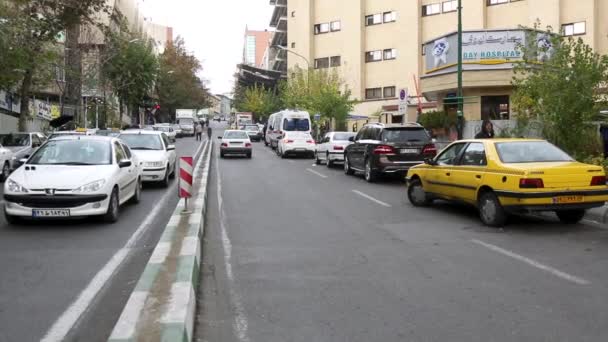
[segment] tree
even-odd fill
[[[357,101],[351,99],[351,92],[346,86],[336,71],[316,70],[307,70],[297,69],[289,73],[293,76],[281,85],[281,99],[284,106],[288,108],[304,109],[312,114],[320,114],[323,120],[333,120],[337,130],[346,130],[346,121],[348,114],[353,108]]]
[[[197,75],[202,69],[200,61],[194,56],[187,52],[184,41],[181,37],[177,37],[172,44],[169,44],[159,58],[160,66],[160,70],[156,86],[156,90],[160,101],[161,109],[161,114],[164,118],[173,120],[175,117],[175,110],[180,108],[199,109],[209,106],[208,97],[208,91],[206,90],[202,81]]]
[[[262,86],[256,84],[252,87],[244,88],[243,93],[239,96],[240,100],[236,105],[237,110],[240,112],[252,112],[258,120],[264,120],[271,114],[281,109],[281,103],[280,99],[272,89],[266,89]]]
[[[18,70],[20,75],[16,81],[16,75],[4,79],[4,87],[19,85],[19,93],[21,101],[21,111],[19,121],[19,130],[25,130],[26,119],[29,115],[29,98],[31,94],[31,90],[36,80],[36,74],[41,66],[48,65],[43,62],[49,59],[48,47],[56,42],[58,35],[81,24],[88,24],[97,25],[98,13],[109,13],[110,9],[106,0],[63,0],[59,1],[39,0],[12,0],[10,1],[1,1],[2,12],[6,15],[2,20],[3,34],[9,27],[7,40],[2,43],[8,45],[9,54],[0,56],[9,58],[2,63],[7,63],[11,70]],[[5,50],[3,45],[1,50]]]
[[[575,39],[554,34],[549,30],[545,32],[531,31],[527,41],[535,43],[522,46],[525,60],[515,68],[515,76],[513,80],[514,92],[512,99],[514,109],[522,120],[539,120],[542,125],[542,136],[578,158],[584,158],[596,152],[598,139],[596,131],[592,121],[597,121],[601,103],[606,104],[599,90],[608,80],[608,57],[597,54],[580,39]]]

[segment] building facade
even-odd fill
[[[267,30],[261,31],[250,30],[246,28],[244,37],[243,60],[243,64],[244,64],[260,68],[265,64],[265,53],[270,45],[272,36],[272,32]]]
[[[406,89],[409,95],[407,120],[415,120],[419,100],[427,107],[436,105],[438,110],[456,110],[449,98],[455,96],[457,80],[453,60],[458,55],[453,33],[457,30],[457,0],[290,0],[287,4],[287,48],[304,57],[288,54],[288,67],[305,67],[308,62],[315,68],[336,68],[357,99],[362,101],[355,109],[356,114],[367,115],[385,113],[384,120],[402,121],[397,112],[399,90]],[[513,42],[522,36],[521,26],[532,27],[537,23],[542,27],[550,26],[564,34],[579,37],[601,54],[608,54],[608,0],[462,0],[463,12],[464,45],[469,44],[465,51],[464,94],[472,99],[465,104],[465,117],[470,120],[485,118],[508,119],[510,114],[512,63],[516,56],[506,55],[506,44],[513,48]]]

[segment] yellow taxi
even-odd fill
[[[437,156],[409,169],[407,176],[408,184],[407,194],[410,202],[415,206],[425,206],[431,204],[434,199],[442,199],[470,203],[478,208],[482,222],[490,226],[503,226],[509,214],[543,211],[554,211],[563,223],[577,223],[582,219],[587,209],[603,206],[608,199],[608,189],[605,172],[602,167],[577,162],[565,152],[545,140],[529,139],[487,139],[485,140],[463,140],[454,142],[441,151]]]

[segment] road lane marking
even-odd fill
[[[167,189],[165,193],[152,209],[144,220],[122,248],[118,250],[104,266],[97,273],[75,299],[53,324],[41,340],[41,342],[50,342],[63,341],[68,334],[91,305],[99,293],[116,273],[141,237],[149,228],[169,200],[170,196],[175,196],[175,188],[178,182],[173,182],[173,185]],[[204,144],[201,143],[196,152],[194,157],[199,157]],[[200,163],[197,162],[197,166],[195,172],[198,170]]]
[[[543,264],[534,260],[518,254],[514,252],[504,249],[495,245],[484,242],[476,239],[472,239],[471,242],[489,249],[496,252],[512,258],[523,262],[531,266],[552,274],[558,277],[563,279],[574,283],[580,285],[589,285],[590,281],[584,279],[567,273],[554,268]]]
[[[316,171],[309,168],[306,169],[306,170],[322,178],[328,178],[327,176],[320,173]]]
[[[219,168],[219,159],[216,158],[216,162],[217,194],[221,233],[222,237],[222,244],[224,252],[224,261],[227,275],[229,291],[230,295],[231,307],[234,308],[235,314],[233,325],[234,333],[240,342],[249,342],[248,331],[248,320],[240,294],[237,291],[235,285],[235,281],[231,263],[232,255],[232,244],[227,232],[226,225],[227,227],[225,212],[223,206],[222,189],[221,174]]]
[[[389,204],[384,202],[377,199],[362,192],[357,190],[352,190],[352,192],[370,200],[383,206],[388,207],[393,207]]]

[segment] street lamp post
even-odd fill
[[[458,101],[457,120],[457,127],[458,139],[463,139],[464,120],[463,105],[463,74],[462,66],[463,62],[462,49],[462,0],[458,0],[458,55],[457,78],[458,87],[457,94]]]
[[[307,69],[310,69],[310,63],[307,58],[300,54],[285,47],[278,45],[274,45],[273,47],[278,49],[283,50],[289,53],[291,53],[301,58],[305,61],[307,65]]]

